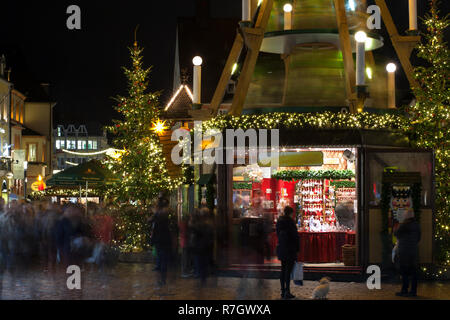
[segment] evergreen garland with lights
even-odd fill
[[[238,190],[252,190],[252,183],[250,182],[233,182],[233,189]]]
[[[355,174],[350,170],[336,170],[330,169],[332,170],[319,170],[315,171],[307,170],[285,170],[279,171],[273,174],[272,173],[272,178],[280,180],[289,181],[304,180],[311,179],[320,180],[324,179],[335,180],[351,179],[355,177]]]
[[[449,104],[450,100],[450,90],[448,82],[450,78],[450,57],[448,47],[444,40],[444,33],[450,24],[448,16],[440,17],[437,0],[430,0],[431,11],[425,17],[424,22],[427,32],[422,35],[423,41],[418,47],[418,57],[424,60],[425,64],[415,68],[415,76],[419,84],[413,90],[417,100],[415,105],[407,109],[411,119],[410,131],[417,147],[435,151],[436,213],[436,220],[435,237],[437,250],[435,257],[439,265],[444,267],[428,275],[438,278],[445,273],[450,265],[450,168],[450,136],[449,132],[450,112]]]
[[[352,181],[331,181],[330,184],[330,186],[334,187],[335,189],[344,188],[356,188],[356,182]]]
[[[28,195],[29,199],[38,201],[50,197],[69,197],[78,198],[80,197],[80,193],[79,189],[73,188],[48,188],[42,191],[35,191]],[[88,189],[88,197],[103,197],[104,193],[101,189],[98,188],[94,189]],[[86,195],[86,190],[82,188],[81,194],[81,198],[84,198]]]
[[[402,132],[406,132],[408,125],[407,119],[401,115],[389,114],[385,114],[381,115],[364,112],[356,114],[328,112],[308,113],[276,113],[253,115],[243,115],[239,117],[228,115],[221,115],[203,123],[203,131],[210,129],[216,129],[220,130],[227,129],[241,129],[245,130],[250,129],[347,129],[393,130]]]

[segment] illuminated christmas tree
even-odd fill
[[[109,130],[115,135],[114,146],[123,151],[120,157],[108,159],[110,169],[120,175],[121,181],[112,187],[109,193],[121,202],[132,201],[144,206],[148,205],[161,191],[169,191],[178,187],[182,181],[179,179],[170,177],[167,168],[158,134],[162,133],[166,128],[164,123],[159,119],[160,111],[159,97],[161,92],[152,93],[147,92],[148,78],[151,68],[143,69],[143,62],[142,49],[135,43],[130,50],[132,62],[132,69],[123,68],[128,81],[128,97],[118,96],[116,110],[123,116],[123,120],[115,120]]]
[[[450,76],[450,59],[448,47],[444,40],[444,32],[450,24],[448,16],[440,17],[437,0],[430,0],[431,9],[425,18],[424,23],[428,32],[422,35],[423,41],[418,48],[418,57],[424,60],[423,66],[415,67],[415,76],[419,85],[413,89],[417,102],[408,110],[411,117],[411,125],[410,130],[418,147],[426,149],[434,149],[436,157],[435,171],[436,187],[436,230],[435,237],[437,248],[436,258],[439,263],[444,266],[444,270],[438,270],[435,276],[439,276],[450,264],[450,238],[449,234],[450,216],[450,136],[449,132],[450,110],[449,106],[450,96],[449,80]]]

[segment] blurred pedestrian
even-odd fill
[[[43,256],[44,270],[52,271],[56,271],[57,255],[57,244],[56,233],[57,225],[62,216],[61,207],[58,205],[51,205],[40,218],[41,220],[39,224],[41,231],[40,231],[43,250]]]
[[[299,247],[299,238],[296,225],[293,217],[294,211],[292,207],[286,206],[284,209],[284,215],[279,218],[276,225],[276,230],[278,238],[277,253],[278,257],[281,262],[281,272],[280,276],[281,292],[281,297],[284,299],[292,299],[296,297],[290,293],[290,288],[291,274],[298,255]]]
[[[75,253],[72,247],[73,241],[77,239],[77,243],[84,242],[80,238],[84,237],[89,238],[91,235],[89,223],[83,216],[83,209],[77,205],[70,205],[65,208],[62,218],[57,223],[55,232],[56,244],[58,252],[59,260],[65,269],[69,265],[82,262],[80,260],[87,254],[81,253],[79,250]],[[82,246],[83,250],[86,247]]]
[[[156,252],[159,265],[159,269],[160,275],[159,285],[163,286],[166,284],[167,276],[167,272],[171,251],[172,253],[172,238],[170,230],[169,221],[169,203],[164,195],[160,194],[152,221],[153,225],[153,229],[152,233],[151,238],[152,245],[156,247]]]
[[[193,250],[195,258],[196,271],[197,271],[202,285],[205,285],[214,245],[214,233],[213,226],[210,221],[209,215],[210,215],[208,208],[204,207],[197,214],[192,227],[193,237]]]
[[[421,238],[421,231],[419,223],[415,219],[413,210],[408,210],[403,218],[403,222],[399,224],[398,228],[393,232],[398,241],[398,254],[400,269],[402,280],[402,287],[400,292],[396,293],[397,296],[402,296],[417,297],[417,279],[418,257],[418,244]],[[410,292],[408,290],[410,286]]]
[[[271,248],[270,237],[273,231],[274,222],[273,221],[273,214],[269,211],[264,209],[263,214],[263,241],[264,251],[263,249],[265,259],[269,261],[272,257],[272,252]]]
[[[181,273],[182,271],[181,277],[186,278],[192,276],[193,269],[192,264],[191,248],[189,245],[189,241],[191,233],[189,222],[190,218],[188,215],[184,215],[181,220],[179,224],[179,231],[180,247],[182,251],[181,256]]]
[[[95,239],[107,245],[110,245],[112,240],[112,236],[114,224],[113,218],[107,214],[106,210],[102,208],[97,208],[94,210],[92,210],[92,214],[93,232]]]

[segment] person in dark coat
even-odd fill
[[[196,271],[201,282],[201,285],[205,285],[212,257],[213,250],[214,246],[214,228],[209,216],[210,216],[209,208],[203,207],[200,211],[196,213],[196,217],[193,222],[192,226],[193,240],[193,255],[194,253]]]
[[[156,211],[154,215],[153,222],[152,243],[156,248],[158,262],[159,266],[160,276],[160,285],[166,285],[167,271],[170,256],[172,249],[172,240],[170,228],[169,217],[169,212],[168,201],[163,197],[159,197]]]
[[[276,225],[276,230],[278,239],[277,252],[278,258],[281,262],[281,272],[280,276],[281,292],[281,297],[284,299],[292,299],[296,297],[290,293],[290,287],[291,274],[298,255],[299,247],[299,238],[296,225],[293,217],[294,211],[292,207],[287,206],[284,210],[284,215],[279,218]]]
[[[83,254],[73,248],[73,240],[84,238],[84,237],[89,238],[91,234],[89,223],[83,218],[83,211],[80,206],[71,204],[65,208],[64,213],[55,225],[55,242],[59,255],[61,264],[66,268],[70,265],[75,264],[81,264],[83,258]],[[85,249],[84,245],[81,249]]]
[[[75,232],[67,211],[67,208],[64,213],[59,219],[54,227],[55,229],[55,242],[57,250],[59,257],[59,261],[65,269],[70,264],[71,260],[71,249],[70,251],[71,241]]]
[[[399,296],[410,296],[414,297],[417,296],[417,279],[418,257],[418,246],[421,236],[421,231],[419,223],[414,218],[412,209],[405,214],[404,220],[394,232],[394,234],[397,238],[398,242],[398,255],[400,267],[400,271],[402,278],[402,290],[396,294]],[[411,282],[411,288],[408,293],[408,289]]]
[[[180,248],[182,249],[181,258],[181,268],[182,272],[181,277],[186,278],[190,277],[193,270],[193,265],[191,257],[191,249],[189,245],[189,239],[191,235],[191,231],[189,226],[189,222],[190,216],[184,215],[181,220],[179,224],[179,236]]]

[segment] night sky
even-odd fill
[[[126,81],[121,68],[129,65],[128,47],[134,42],[134,28],[139,24],[138,43],[145,48],[145,66],[153,66],[150,82],[150,91],[163,90],[162,105],[168,100],[172,90],[175,37],[177,17],[195,16],[196,0],[137,1],[133,0],[116,2],[96,1],[42,1],[26,2],[18,0],[2,3],[0,25],[0,54],[6,53],[8,65],[12,67],[12,80],[19,90],[26,92],[19,84],[32,80],[36,83],[47,82],[51,84],[51,94],[58,103],[55,109],[55,123],[76,123],[97,122],[108,124],[111,119],[117,117],[112,108],[114,102],[111,98],[126,91]],[[241,0],[211,0],[211,18],[238,18],[241,14]],[[400,33],[408,27],[407,0],[387,1]],[[82,13],[82,30],[67,30],[66,25],[67,18],[66,8],[73,4],[80,6]],[[396,59],[383,25],[382,35],[385,39],[385,47],[380,53],[392,60]],[[419,0],[419,15],[423,15],[427,1]],[[400,89],[407,90],[406,78],[400,74]],[[449,3],[445,1],[444,11],[448,11]],[[203,56],[207,60],[207,52]]]

